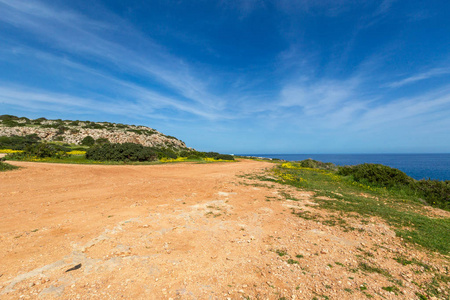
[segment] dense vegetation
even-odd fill
[[[28,135],[24,137],[16,136],[7,137],[5,136],[0,136],[0,149],[25,150],[24,149],[28,146],[34,144],[41,140],[39,138],[36,134],[32,134],[34,135]]]
[[[19,168],[18,167],[10,165],[10,164],[5,163],[1,161],[0,162],[0,172],[2,171],[6,171],[11,170]]]
[[[105,143],[105,144],[89,148],[86,152],[86,158],[91,160],[102,161],[141,161],[155,161],[158,157],[156,152],[152,148],[143,146],[138,144],[129,143],[119,144],[113,144]]]
[[[450,209],[450,181],[426,180],[415,180],[399,170],[378,164],[360,164],[362,165],[339,167],[338,175],[348,176],[351,180],[374,187],[385,188],[399,192],[403,192],[404,194],[417,197],[425,200],[428,204],[445,209]]]
[[[52,143],[42,142],[36,134],[23,137],[18,136],[6,137],[0,137],[0,149],[9,150],[8,159],[40,161],[43,159],[67,160],[67,162],[79,162],[89,163],[90,161],[113,162],[149,162],[158,160],[173,161],[180,158],[188,160],[197,160],[202,161],[206,159],[219,160],[234,160],[234,156],[222,154],[215,152],[200,152],[195,150],[187,149],[179,150],[174,148],[164,147],[146,147],[139,144],[129,143],[118,144],[109,142],[107,138],[100,138],[96,140],[90,136],[85,137],[82,142],[82,146],[64,144],[55,142]],[[72,156],[67,153],[73,153],[73,151],[79,151],[73,155],[84,156],[84,160],[78,158],[74,161]]]

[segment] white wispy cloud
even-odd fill
[[[411,130],[425,126],[434,126],[436,115],[440,115],[441,113],[450,111],[450,85],[445,87],[418,95],[410,97],[404,97],[392,100],[375,103],[357,120],[359,130],[378,129],[382,127],[391,129],[393,124],[408,124]]]
[[[208,83],[213,80],[215,74],[202,70],[197,70],[181,59],[170,55],[162,46],[158,45],[121,19],[113,20],[122,26],[117,26],[113,23],[99,20],[93,20],[88,17],[75,12],[49,6],[41,2],[0,0],[1,9],[0,20],[32,33],[39,38],[71,55],[84,57],[109,68],[114,67],[132,74],[137,74],[158,82],[169,89],[178,94],[178,98],[183,98],[196,103],[207,111],[214,111],[219,112],[223,107],[225,101],[209,90]],[[198,109],[184,109],[202,116],[219,117],[221,114],[205,114]],[[114,40],[107,37],[118,35],[131,45],[119,44]],[[132,45],[144,45],[139,48],[133,48]]]
[[[412,75],[405,78],[401,80],[397,81],[387,84],[388,87],[399,87],[419,81],[426,80],[431,78],[450,74],[450,68],[433,68],[433,69],[417,74]]]
[[[46,90],[30,88],[26,86],[16,85],[11,84],[4,86],[0,86],[0,104],[19,107],[25,111],[41,111],[43,107],[48,111],[63,113],[68,111],[79,114],[94,114],[98,113],[125,116],[132,115],[138,118],[146,118],[168,120],[176,120],[177,118],[173,116],[170,117],[157,112],[161,106],[167,107],[167,99],[161,99],[159,95],[154,95],[150,93],[142,92],[138,101],[134,102],[128,99],[124,100],[119,100],[99,95],[96,97],[77,97],[69,94],[52,92]]]

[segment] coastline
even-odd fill
[[[352,165],[367,163],[373,163],[385,165],[394,168],[398,169],[404,172],[409,176],[417,180],[424,179],[430,179],[443,181],[450,180],[450,153],[420,153],[416,154],[412,153],[401,154],[399,153],[391,154],[387,153],[383,154],[368,154],[356,153],[354,154],[239,154],[239,156],[248,156],[257,157],[261,159],[280,159],[288,161],[298,161],[311,158],[312,159],[324,162],[330,162],[339,166]]]

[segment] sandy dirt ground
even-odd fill
[[[266,162],[243,161],[236,163],[192,164],[188,163],[144,166],[73,165],[19,162],[10,162],[21,169],[0,173],[0,299],[271,299],[370,299],[417,299],[418,283],[428,281],[432,275],[416,265],[404,266],[392,259],[401,255],[416,258],[436,268],[448,267],[447,261],[437,256],[427,255],[403,243],[390,228],[378,220],[368,220],[365,224],[355,223],[359,230],[346,231],[338,226],[327,226],[312,220],[306,220],[291,214],[291,208],[315,210],[312,193],[241,177],[245,174],[260,173],[274,165]],[[386,270],[390,276],[358,269],[362,260]],[[286,200],[286,193],[295,196],[299,201]],[[393,284],[394,280],[401,281],[401,285]],[[396,286],[394,290],[385,287]]]

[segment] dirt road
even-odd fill
[[[69,165],[40,163],[10,162],[22,169],[0,173],[0,299],[60,298],[65,299],[217,299],[314,299],[363,299],[367,293],[375,297],[414,299],[417,288],[411,281],[421,279],[412,270],[412,266],[402,266],[391,259],[400,252],[428,260],[418,251],[406,248],[390,229],[380,222],[370,222],[360,231],[345,232],[338,227],[325,226],[312,220],[301,219],[289,212],[291,207],[314,208],[310,192],[294,190],[272,183],[268,185],[238,175],[260,172],[273,165],[263,162],[244,161],[237,163],[193,164],[175,164],[144,166]],[[389,278],[381,274],[352,271],[352,267],[357,267],[360,251],[374,252],[377,265],[389,271],[393,277]],[[381,287],[392,286],[391,278],[399,278],[404,281],[403,287],[394,293]],[[286,192],[296,196],[300,201],[285,200]],[[383,245],[378,251],[372,251],[374,245]]]

